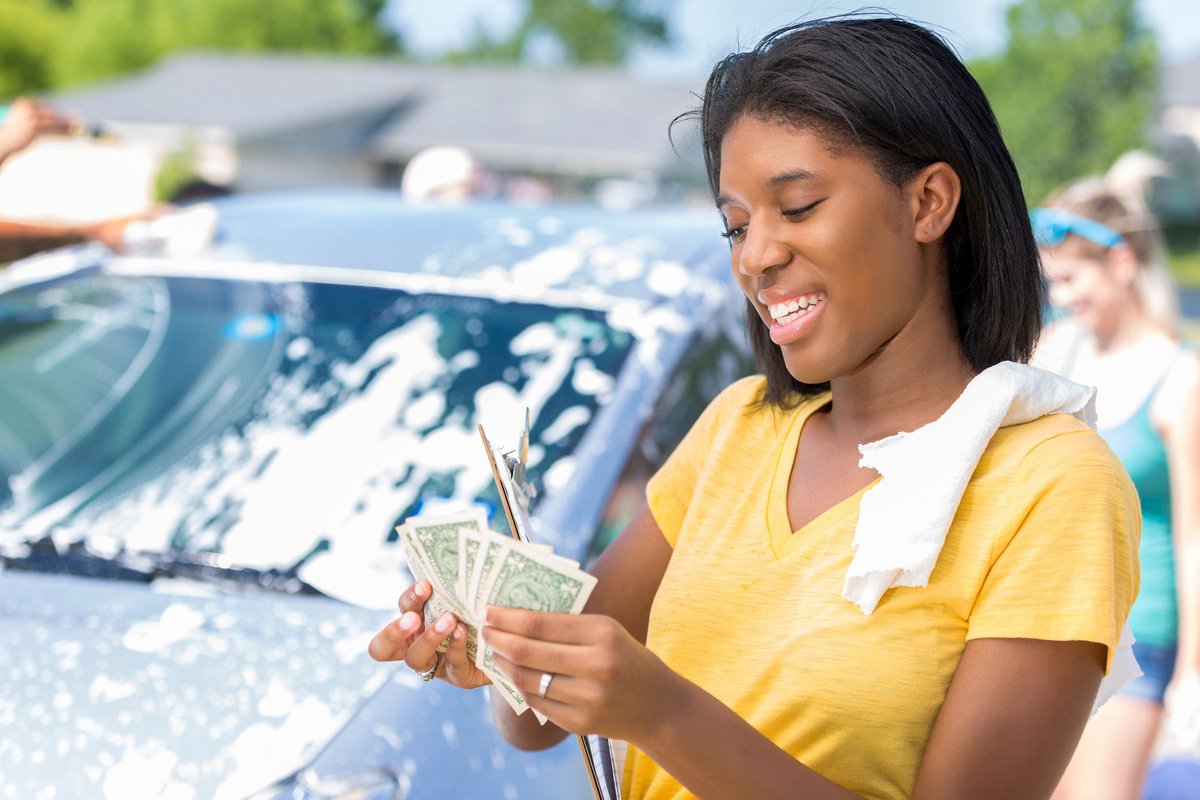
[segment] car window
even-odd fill
[[[149,281],[117,287],[110,282],[84,279],[42,290],[9,292],[0,298],[0,409],[0,506],[12,502],[12,478],[21,492],[21,473],[62,444],[79,435],[89,419],[102,412],[110,399],[144,362],[146,353],[153,350],[155,310],[161,299],[161,287]],[[99,461],[111,459],[111,454],[97,454]]]
[[[589,545],[587,561],[595,561],[635,517],[646,501],[645,489],[650,478],[664,463],[712,399],[733,382],[755,371],[753,360],[746,348],[734,340],[738,334],[726,326],[715,325],[705,328],[696,336],[665,382],[651,413],[642,426],[603,511],[596,532]]]
[[[385,539],[397,522],[416,510],[478,500],[495,508],[495,492],[475,427],[481,420],[497,442],[512,441],[527,406],[534,420],[530,464],[536,490],[562,479],[554,465],[577,445],[597,410],[606,403],[635,339],[608,324],[604,311],[364,286],[98,275],[8,292],[0,309],[0,442],[17,442],[1,465],[0,483],[15,490],[0,499],[0,525],[40,532],[50,527],[83,537],[102,529],[129,548],[159,552],[172,548],[220,553],[233,562],[257,567],[288,565],[337,540]]]

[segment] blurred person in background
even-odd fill
[[[401,193],[407,199],[414,202],[428,202],[459,203],[491,195],[494,182],[489,172],[464,148],[453,146],[434,146],[419,152],[407,164],[401,177]]]
[[[1053,303],[1070,314],[1044,332],[1035,361],[1072,380],[1097,387],[1098,429],[1127,468],[1140,496],[1143,522],[1140,550],[1142,586],[1128,620],[1137,641],[1133,650],[1144,674],[1129,685],[1089,722],[1055,799],[1139,798],[1163,715],[1167,688],[1194,696],[1200,676],[1200,357],[1180,342],[1178,302],[1164,263],[1164,249],[1158,223],[1140,193],[1126,182],[1107,177],[1078,180],[1054,192],[1032,216]]]
[[[39,101],[22,97],[14,101],[0,116],[0,167],[11,156],[22,150],[43,134],[67,134],[76,127],[76,123]]]
[[[160,215],[161,210],[147,213],[123,216],[86,223],[53,224],[0,218],[0,265],[50,249],[96,240],[117,253],[127,248],[129,234],[140,229],[135,223],[143,223]],[[81,123],[62,114],[42,102],[28,98],[18,98],[8,107],[5,115],[0,120],[0,168],[14,155],[30,146],[42,135],[74,135],[81,130]]]

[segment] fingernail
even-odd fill
[[[461,640],[465,635],[465,627],[461,625],[458,625],[455,630],[453,636],[455,640]]]
[[[418,616],[413,612],[407,612],[400,618],[400,627],[405,630],[412,630],[416,628]]]
[[[482,617],[481,621],[484,626],[489,624],[489,607],[485,607],[483,610]]]
[[[435,630],[440,633],[444,633],[448,631],[453,623],[452,615],[448,612],[439,618],[435,625]]]
[[[418,582],[414,589],[414,594],[418,596],[425,596],[429,590],[429,584],[424,580]]]

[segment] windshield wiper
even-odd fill
[[[156,578],[183,578],[244,589],[255,589],[288,594],[323,595],[319,590],[298,577],[299,567],[308,559],[308,554],[289,567],[262,569],[231,565],[220,553],[202,553],[179,551],[155,556],[156,562]]]
[[[7,546],[0,550],[0,560],[5,570],[26,571],[148,583],[154,577],[151,570],[131,559],[103,557],[90,551],[82,541],[69,545],[65,551],[60,551],[49,536],[13,546]]]
[[[49,536],[19,545],[0,548],[0,563],[6,569],[146,583],[165,578],[183,578],[250,591],[257,590],[289,594],[320,595],[324,594],[298,577],[298,569],[311,554],[307,554],[291,567],[262,569],[238,566],[227,563],[222,554],[172,551],[163,554],[137,553],[122,550],[112,555],[99,554],[90,549],[85,541],[77,541],[60,550]]]

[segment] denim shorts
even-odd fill
[[[1139,666],[1143,674],[1123,687],[1118,694],[1122,696],[1138,698],[1161,705],[1168,685],[1173,675],[1177,652],[1177,645],[1157,646],[1135,642],[1132,649]]]

